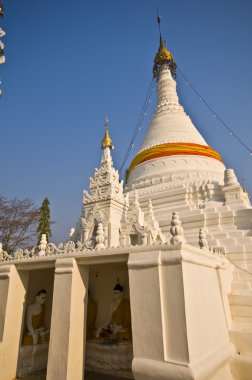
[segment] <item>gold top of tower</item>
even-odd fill
[[[102,145],[101,148],[104,149],[107,147],[111,148],[109,149],[114,149],[114,147],[112,141],[112,140],[109,135],[108,126],[109,121],[107,117],[106,116],[105,123],[105,133],[104,137],[102,141]]]
[[[160,24],[161,22],[161,18],[158,11],[158,7],[157,10],[157,19],[160,37],[160,42],[159,49],[156,55],[154,60],[153,73],[154,78],[157,80],[159,79],[159,75],[161,67],[165,64],[167,64],[168,65],[172,75],[175,80],[176,76],[176,63],[171,53],[167,48],[164,41],[163,41],[161,33],[161,28]]]
[[[154,60],[153,75],[155,79],[158,79],[161,66],[164,64],[168,64],[169,67],[174,78],[175,78],[176,74],[176,64],[174,59],[171,53],[167,48],[164,41],[163,40],[161,34],[160,36],[160,42],[159,49],[156,55]]]
[[[154,61],[154,65],[162,63],[165,61],[172,61],[173,59],[173,57],[170,51],[167,49],[165,44],[161,36],[160,37],[160,44],[159,49],[155,57]]]

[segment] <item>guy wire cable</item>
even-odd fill
[[[215,111],[210,105],[201,95],[198,91],[192,84],[178,66],[177,65],[177,69],[186,82],[191,88],[195,94],[199,97],[199,100],[203,102],[203,103],[209,110],[213,115],[213,116],[217,118],[224,128],[229,131],[230,135],[234,137],[250,154],[252,157],[252,149],[235,133],[227,124]]]
[[[150,102],[151,97],[153,89],[154,89],[154,79],[152,76],[152,79],[146,95],[144,103],[142,108],[132,137],[128,148],[123,161],[119,170],[119,172],[120,174],[127,160],[134,145],[134,142],[136,138],[139,131],[140,131],[142,122],[146,114],[147,109]]]

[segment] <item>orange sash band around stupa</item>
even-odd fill
[[[211,148],[212,147],[191,143],[165,143],[152,147],[141,152],[134,158],[129,168],[128,175],[129,177],[130,172],[138,165],[146,161],[156,158],[175,155],[194,155],[207,156],[218,160],[222,162],[222,159],[218,152]]]

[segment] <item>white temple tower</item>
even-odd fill
[[[129,168],[127,186],[127,192],[132,200],[134,191],[138,192],[140,207],[146,211],[149,199],[151,199],[154,213],[164,234],[169,236],[170,226],[169,221],[173,212],[178,212],[183,226],[187,243],[197,245],[198,232],[205,243],[199,243],[225,253],[233,268],[233,280],[229,282],[229,294],[230,311],[226,315],[229,332],[236,349],[236,354],[231,361],[232,376],[237,380],[249,380],[252,373],[252,267],[251,261],[252,253],[252,210],[247,192],[240,185],[232,169],[226,169],[221,157],[215,150],[208,146],[205,140],[198,131],[184,111],[179,102],[176,90],[176,64],[171,53],[167,49],[160,34],[160,45],[154,61],[153,75],[157,80],[157,89],[158,95],[156,108],[138,152]],[[227,372],[223,377],[223,379],[229,379]]]
[[[194,210],[194,213],[207,213],[207,208],[222,206],[231,203],[244,207],[251,207],[248,197],[229,170],[225,172],[225,166],[219,153],[209,146],[194,125],[180,104],[176,90],[176,64],[171,53],[167,49],[160,35],[160,46],[155,58],[153,72],[157,82],[157,89],[158,95],[156,108],[139,150],[137,154],[131,163],[128,171],[127,190],[131,198],[133,190],[137,189],[141,206],[146,209],[149,197],[151,198],[156,216],[164,232],[168,232],[169,226],[166,221],[175,209],[181,213],[184,227],[187,231],[193,228],[192,217],[183,220],[183,213],[188,216],[188,212]],[[226,190],[231,191],[227,186],[231,177],[236,184],[237,192],[230,197]],[[195,233],[195,231],[189,231],[185,234]],[[194,227],[202,227],[200,224]]]
[[[66,244],[55,245],[43,239],[40,245],[29,249],[17,249],[12,255],[4,251],[0,241],[0,380],[10,380],[44,369],[47,380],[83,380],[86,366],[98,372],[136,380],[251,380],[252,368],[252,210],[247,192],[241,187],[233,170],[225,168],[220,155],[206,143],[180,105],[176,91],[176,63],[160,37],[160,46],[154,62],[153,76],[157,79],[158,99],[156,109],[138,153],[130,165],[126,188],[112,162],[111,150],[113,146],[109,133],[107,120],[102,147],[103,152],[100,165],[90,179],[89,191],[84,190],[81,215]],[[27,322],[25,310],[29,301],[36,296],[35,303],[41,301],[41,292],[48,295],[45,323],[51,338],[39,346],[32,336],[44,331],[45,326],[33,326],[33,321]],[[90,302],[97,311],[90,330]],[[118,309],[122,310],[120,323],[113,320]],[[32,344],[25,345],[22,336],[32,338]],[[111,290],[115,291],[113,302],[108,308],[111,297]],[[90,289],[95,300],[91,302],[88,294]],[[127,298],[122,299],[124,287],[127,291]],[[114,339],[103,339],[104,332]],[[123,321],[127,309],[127,322]],[[111,313],[106,316],[106,307]],[[118,277],[125,287],[118,283]]]
[[[171,54],[166,48],[161,36],[160,39],[160,46],[157,54],[155,58],[154,73],[157,80],[157,85],[158,97],[156,109],[151,121],[147,132],[141,144],[139,151],[130,166],[129,171],[128,186],[141,188],[149,180],[154,180],[160,182],[171,182],[175,183],[192,182],[199,178],[203,181],[208,181],[223,182],[223,173],[225,169],[220,156],[215,150],[208,146],[206,142],[195,127],[189,117],[184,111],[183,107],[180,104],[176,90],[175,69],[176,71],[175,63]]]

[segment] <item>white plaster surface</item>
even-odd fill
[[[0,305],[3,297],[6,299],[6,294],[3,293],[7,291],[7,300],[5,309],[1,316],[3,318],[2,333],[2,342],[0,342],[0,380],[11,380],[16,377],[19,349],[21,333],[24,303],[24,299],[28,283],[28,272],[18,272],[14,265],[5,265],[0,268]]]
[[[51,329],[47,375],[47,380],[53,380],[58,379],[62,380],[83,379],[85,349],[84,345],[85,333],[85,319],[87,300],[88,278],[89,271],[88,267],[80,267],[76,264],[75,259],[58,259],[56,263],[56,271],[54,283],[54,298],[52,314]]]

